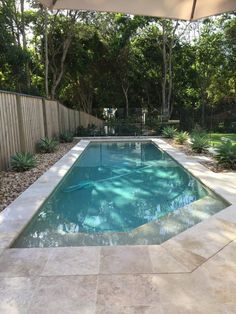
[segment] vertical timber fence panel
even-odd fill
[[[60,131],[61,133],[69,131],[69,123],[68,108],[59,103],[58,105],[59,113],[59,119]]]
[[[85,112],[80,111],[79,113],[80,117],[80,125],[81,125],[86,128],[89,124],[93,124],[97,126],[98,127],[102,127],[103,123],[104,122],[100,119]]]
[[[38,140],[43,137],[45,136],[44,122],[43,115],[43,105],[42,98],[38,98],[26,96],[22,95],[24,96],[20,96],[21,106],[22,109],[23,125],[25,141],[25,151],[33,153],[35,152],[35,146]]]
[[[80,111],[80,125],[84,127],[84,128],[88,127],[88,125],[90,122],[88,118],[88,115],[84,112]]]
[[[55,101],[45,100],[45,107],[47,131],[47,137],[52,138],[57,137],[60,132],[59,127],[59,121],[58,106],[57,101]]]
[[[19,128],[17,110],[17,102],[15,94],[7,93],[0,93],[0,169],[6,169],[9,165],[9,160],[11,155],[20,150],[20,141]]]
[[[72,109],[68,109],[69,111],[69,118],[70,132],[72,132],[74,134],[76,130],[75,111]]]
[[[92,123],[99,127],[103,125],[103,121],[93,116],[81,111],[70,109],[55,101],[48,100],[38,97],[2,91],[0,91],[0,170],[4,170],[9,167],[10,157],[17,152],[29,152],[34,153],[36,148],[36,144],[41,138],[46,136],[50,137],[58,137],[60,133],[70,131],[74,133],[79,125],[85,127]]]

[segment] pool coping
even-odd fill
[[[88,269],[84,265],[70,269],[66,273],[79,275],[88,274],[121,274],[129,272],[137,274],[154,273],[179,273],[192,272],[226,246],[236,239],[236,194],[235,173],[215,173],[203,166],[192,156],[187,156],[160,138],[146,137],[139,137],[127,138],[95,138],[82,140],[77,144],[3,211],[0,215],[0,250],[1,260],[10,256],[24,261],[25,256],[29,258],[37,252],[40,258],[46,261],[43,269],[41,269],[40,275],[55,275],[51,262],[58,255],[66,256],[70,252],[78,252],[80,259],[95,263]],[[101,140],[114,142],[127,141],[151,141],[167,153],[212,191],[227,201],[231,205],[214,215],[182,232],[159,245],[138,245],[103,247],[76,247],[11,249],[10,246],[33,217],[43,203],[55,188],[90,142],[101,142]],[[3,268],[0,272],[0,276],[11,275]],[[108,267],[110,261],[114,266]],[[18,272],[21,274],[22,269]],[[142,261],[146,260],[146,264]]]

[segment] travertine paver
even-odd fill
[[[6,225],[3,220],[1,224],[0,225],[0,234],[11,234],[17,231],[19,232],[21,231],[21,227],[23,222],[18,220],[14,221],[16,220],[10,220]]]
[[[115,247],[102,247],[101,250],[100,273],[103,274],[117,274],[115,273],[121,274],[126,273],[130,274],[135,273],[152,273],[152,266],[150,258],[148,252],[148,246],[117,246]]]
[[[179,234],[173,238],[163,243],[162,246],[170,250],[174,251],[175,247],[179,246],[186,250],[190,252],[202,256],[200,257],[209,258],[226,245],[236,238],[236,224],[227,221],[222,219],[215,219],[213,216],[209,221],[205,221],[199,224],[198,228],[192,228],[184,232]]]
[[[11,204],[2,212],[1,211],[0,223],[3,224],[8,224],[8,222],[14,221],[21,222],[25,224],[29,221],[46,198],[46,189],[44,198],[39,195],[39,197],[36,197],[37,194],[30,197],[26,197],[26,199],[17,199]]]
[[[45,277],[41,278],[37,288],[35,290],[33,299],[29,308],[28,313],[45,313],[49,314],[56,313],[54,314],[61,313],[95,313],[96,296],[97,282],[97,276],[63,276],[61,277]]]
[[[187,268],[188,272],[192,271],[198,267],[207,260],[206,259],[206,258],[198,254],[192,252],[186,249],[186,248],[173,238],[163,243],[161,246],[167,250],[169,254],[173,256],[176,260],[186,268]]]
[[[51,250],[51,254],[42,272],[42,275],[45,276],[49,275],[52,276],[80,275],[86,275],[97,274],[99,273],[100,253],[100,247],[73,247],[71,248],[56,248]]]
[[[18,277],[12,278],[0,278],[0,314],[22,314],[29,313],[28,310],[35,290],[41,278]]]
[[[0,277],[32,277],[38,275],[40,275],[49,256],[51,250],[45,249],[33,248],[35,249],[10,249],[6,250],[1,254],[0,259]]]
[[[125,306],[160,305],[160,291],[158,286],[152,282],[153,276],[141,275],[128,274],[126,275],[107,275],[99,276],[98,280],[97,301],[97,305],[104,305],[109,306],[113,305],[116,306],[120,305]]]
[[[113,305],[120,308],[129,306],[132,314],[132,307],[146,306],[141,313],[151,313],[155,307],[156,303],[160,304],[164,313],[235,313],[236,305],[236,252],[236,242],[232,242],[217,254],[192,273],[178,274],[134,275],[105,276],[99,278],[98,283],[98,292],[97,305],[110,308]]]
[[[96,314],[123,314],[121,313],[128,314],[165,314],[161,305],[149,306],[124,306],[120,305],[106,306],[102,306],[98,305],[96,308]]]
[[[6,248],[15,238],[17,233],[20,233],[25,222],[25,220],[18,220],[14,221],[14,220],[7,221],[7,223],[4,222],[4,219],[1,223],[0,221],[0,248]]]
[[[236,225],[236,205],[232,205],[214,215],[215,218],[220,218],[225,220],[226,221],[230,221],[228,222],[235,223]]]
[[[5,233],[0,233],[0,249],[2,249],[8,247],[9,243],[13,242],[13,241],[15,238],[15,234]]]
[[[166,250],[166,249],[159,245],[153,245],[148,248],[151,261],[152,265],[152,272],[155,273],[185,273],[189,271],[187,267],[185,266],[180,262]]]

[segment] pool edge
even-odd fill
[[[82,140],[77,144],[64,156],[56,163],[36,181],[0,214],[0,224],[4,224],[4,228],[6,231],[1,233],[1,238],[3,234],[3,241],[0,247],[1,252],[9,248],[21,232],[27,225],[38,210],[42,203],[52,192],[87,146],[91,142],[102,141],[95,138],[91,140]],[[233,175],[231,180],[229,179],[230,175],[226,174],[217,174],[204,167],[191,156],[187,156],[161,139],[149,137],[143,138],[134,138],[135,141],[150,141],[157,145],[168,154],[172,157],[182,166],[199,180],[211,190],[232,205],[230,205],[216,214],[205,220],[197,224],[166,241],[161,246],[166,247],[165,243],[169,241],[175,242],[183,233],[187,233],[193,230],[197,233],[197,229],[201,230],[202,225],[214,223],[217,220],[225,220],[236,225],[236,197],[235,188],[233,182]],[[119,139],[110,138],[105,141],[129,141],[130,139],[117,138]],[[39,196],[39,190],[43,188],[44,194]],[[56,169],[58,172],[57,180],[54,174]],[[34,200],[34,204],[28,204],[29,200]],[[147,245],[148,248],[154,245]],[[36,196],[40,200],[35,200]],[[49,248],[52,250],[57,248]]]

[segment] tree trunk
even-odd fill
[[[162,87],[162,116],[164,119],[164,120],[168,119],[168,111],[166,99],[166,94],[167,76],[167,62],[166,43],[167,39],[165,26],[166,25],[162,24],[163,30],[163,47],[162,51],[163,57],[163,70]]]
[[[173,78],[172,61],[172,55],[174,44],[174,37],[179,24],[179,22],[177,21],[174,28],[171,38],[169,50],[169,63],[168,68],[169,84],[167,100],[167,105],[169,117],[170,118],[173,108],[173,107],[171,104],[172,93],[173,83]]]
[[[72,34],[70,32],[65,40],[63,44],[63,49],[62,58],[61,58],[59,74],[57,76],[55,72],[53,74],[53,82],[51,90],[51,98],[54,99],[55,99],[56,90],[59,84],[60,83],[64,73],[64,65],[65,61],[68,51],[69,48],[71,43],[72,38]]]
[[[62,79],[64,72],[64,67],[67,54],[74,34],[74,26],[77,18],[79,14],[78,12],[69,11],[67,14],[67,17],[70,18],[70,23],[68,26],[66,33],[64,37],[64,40],[62,44],[62,55],[60,60],[60,64],[57,68],[54,56],[55,58],[55,53],[53,54],[52,52],[52,58],[50,63],[49,61],[49,66],[51,62],[51,66],[50,68],[52,71],[53,78],[52,82],[51,91],[51,99],[55,99],[56,94],[56,90],[60,83]]]
[[[126,117],[130,116],[129,115],[129,105],[128,92],[129,88],[128,84],[127,86],[124,86],[123,82],[122,84],[122,89],[125,97],[125,101],[126,107],[125,105]]]
[[[176,31],[179,25],[179,21],[178,23],[177,21],[174,27],[171,31],[172,32],[168,31],[168,26],[164,20],[161,24],[162,26],[162,36],[163,44],[162,51],[163,63],[162,86],[162,118],[167,121],[170,117],[173,109],[173,107],[171,103],[173,84],[173,74],[172,61],[173,49],[175,41],[175,37]]]
[[[25,27],[25,19],[24,15],[25,9],[25,0],[20,0],[21,16],[21,25],[22,43],[24,52],[27,52],[27,43]],[[29,61],[27,57],[25,65],[26,80],[28,92],[30,89],[31,83],[30,72]]]
[[[206,87],[204,83],[203,86],[201,88],[201,125],[203,129],[205,126],[205,116],[206,100],[206,96],[205,89]]]
[[[48,78],[48,69],[49,65],[48,50],[48,12],[46,8],[45,11],[45,17],[44,34],[44,40],[45,48],[44,46],[45,54],[45,90],[46,98],[50,97],[49,96]]]

